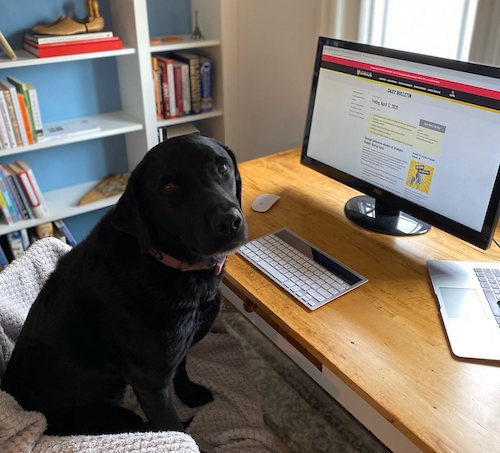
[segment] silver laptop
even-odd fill
[[[441,315],[452,352],[456,357],[479,359],[500,360],[500,294],[500,263],[429,260],[427,264],[433,287],[439,303]]]

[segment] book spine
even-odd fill
[[[22,228],[24,229],[19,230],[21,235],[22,245],[25,252],[29,247],[30,245],[29,235],[28,232],[26,228]]]
[[[34,143],[33,138],[31,132],[31,127],[29,118],[25,103],[24,97],[23,95],[18,93],[18,99],[19,103],[25,130],[27,136],[28,144],[32,144]]]
[[[17,214],[16,208],[14,206],[14,202],[9,191],[7,182],[4,176],[3,171],[0,171],[0,190],[4,199],[6,205],[13,223],[15,223],[19,221]]]
[[[21,234],[18,230],[14,232],[10,233],[7,234],[7,240],[14,260],[19,258],[23,255],[24,251],[23,245],[22,243]]]
[[[182,70],[181,66],[177,66],[173,66],[174,73],[174,77],[176,104],[176,117],[184,117],[183,89],[182,84]]]
[[[169,91],[169,96],[170,108],[171,118],[176,118],[176,104],[175,85],[174,74],[173,61],[170,61],[167,65],[167,71]]]
[[[40,110],[38,100],[36,89],[34,87],[28,89],[28,93],[30,101],[31,111],[33,115],[33,120],[37,138],[43,137],[43,127]]]
[[[0,206],[4,219],[8,225],[12,225],[13,221],[9,211],[2,193],[0,189]]]
[[[7,182],[10,193],[14,203],[19,220],[25,220],[29,219],[27,212],[21,197],[15,184],[14,179],[15,179],[13,175],[6,175],[4,172],[4,176]]]
[[[18,124],[22,142],[22,145],[25,146],[29,145],[29,143],[23,117],[20,106],[16,88],[12,84],[9,89],[11,96],[12,101],[14,108],[14,110]]]
[[[45,217],[45,212],[43,208],[40,200],[34,187],[31,179],[27,171],[24,170],[18,174],[24,191],[27,199],[31,206],[32,211],[36,219]]]
[[[20,205],[21,209],[23,206],[26,211],[27,219],[31,219],[35,218],[35,217],[31,209],[31,207],[27,199],[19,178],[19,175],[13,175],[13,181],[17,189],[17,191],[22,201],[22,204]],[[24,215],[24,210],[23,212],[23,217]]]
[[[191,100],[190,87],[189,70],[189,66],[186,64],[182,64],[182,79],[183,93],[184,115],[186,116],[191,114]]]
[[[151,57],[151,58],[153,77],[155,96],[157,118],[158,122],[162,117],[162,111],[160,98],[159,85],[159,73],[158,69],[157,58],[155,57]]]
[[[73,46],[60,46],[49,48],[38,47],[33,45],[25,40],[23,44],[24,49],[30,53],[40,58],[63,56],[96,52],[116,50],[122,49],[123,45],[121,40],[114,40],[110,41],[85,44],[76,44]]]
[[[96,39],[73,41],[67,42],[49,43],[45,43],[41,44],[26,39],[26,43],[34,48],[43,49],[59,48],[66,47],[87,45],[101,43],[107,43],[115,41],[119,41],[119,37],[112,37],[110,38]]]
[[[16,139],[9,112],[4,93],[0,88],[0,113],[4,120],[5,125],[9,139],[11,149],[17,147]]]
[[[73,247],[77,245],[76,241],[66,225],[62,220],[58,220],[54,221],[54,223],[60,230],[63,233],[67,240],[67,243]]]
[[[3,92],[8,111],[9,117],[12,127],[14,133],[16,146],[23,146],[23,143],[20,132],[19,127],[14,109],[14,106],[11,97],[10,91],[6,88]]]
[[[3,270],[9,263],[4,251],[3,250],[0,244],[0,270]]]
[[[192,110],[193,114],[197,114],[201,112],[201,98],[200,83],[199,62],[199,58],[191,58],[189,61],[190,76],[191,96],[191,102]]]
[[[12,146],[10,146],[10,142],[2,112],[0,107],[0,138],[1,144],[3,149],[8,149]]]
[[[213,110],[212,97],[212,78],[213,66],[212,61],[206,58],[200,58],[200,84],[201,104],[200,108],[201,112],[208,112]]]
[[[161,75],[162,97],[163,106],[164,118],[167,119],[171,118],[170,103],[170,99],[168,81],[168,76],[166,72],[162,72]]]
[[[28,124],[25,124],[26,130],[28,137],[28,141],[30,141],[30,134],[31,136],[31,140],[35,143],[37,142],[37,138],[31,106],[31,104],[29,96],[27,83],[24,83],[15,78],[7,76],[7,79],[11,84],[15,86],[18,94],[23,96],[24,104],[26,112],[28,119]],[[22,103],[20,99],[21,112],[23,109]],[[22,116],[24,117],[24,112]]]
[[[24,39],[30,41],[34,42],[36,44],[44,44],[59,43],[81,41],[91,41],[95,39],[109,38],[113,37],[113,32],[97,32],[93,33],[82,34],[72,35],[59,36],[47,37],[39,37],[28,34],[24,34]]]
[[[35,177],[34,173],[32,169],[28,167],[26,170],[32,185],[40,204],[42,213],[42,217],[46,217],[48,214],[48,210],[46,206],[46,203],[44,199],[43,194],[39,187],[38,183]]]

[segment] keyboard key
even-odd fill
[[[265,262],[261,262],[260,265],[262,268],[268,272],[279,281],[282,282],[289,280],[286,277],[267,263]]]
[[[495,316],[500,316],[500,307],[498,304],[498,300],[499,300],[495,294],[489,289],[484,289],[483,291],[493,312]]]
[[[485,274],[488,279],[494,278],[491,270],[489,269],[485,269],[483,270]]]

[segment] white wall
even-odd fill
[[[321,33],[323,0],[222,0],[222,39],[224,67],[224,100],[226,144],[236,152],[239,162],[274,153],[302,145],[318,37]]]

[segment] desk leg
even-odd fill
[[[391,423],[359,396],[325,366],[319,367],[296,348],[282,336],[255,311],[249,313],[244,307],[244,301],[224,284],[222,288],[223,296],[285,353],[338,402],[390,449],[395,453],[424,453],[420,449],[397,429]]]

